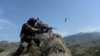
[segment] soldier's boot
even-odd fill
[[[14,56],[20,56],[25,49],[28,45],[28,43],[26,42],[22,42],[19,46],[19,47],[15,52],[13,55]]]
[[[19,47],[14,53],[13,56],[20,56],[23,51],[24,51],[25,47],[21,46],[23,45],[21,43]]]

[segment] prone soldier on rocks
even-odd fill
[[[47,33],[52,31],[52,29],[56,29],[58,28],[49,27],[46,23],[45,25],[42,21],[38,21],[40,22],[37,22],[36,28],[39,28],[40,29],[40,33]]]

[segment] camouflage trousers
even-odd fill
[[[32,39],[31,44],[32,44],[29,49],[30,55],[31,56],[41,56],[41,51],[39,46],[37,46],[37,45]]]
[[[34,41],[35,40],[31,40],[30,43],[24,42],[22,42],[19,46],[19,47],[13,55],[14,56],[20,56],[25,50],[25,48],[28,53],[29,51],[29,55],[32,56],[41,56],[41,52],[40,49]]]

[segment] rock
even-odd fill
[[[54,34],[50,39],[49,37],[47,44],[44,46],[43,51],[43,56],[71,56],[71,53],[69,49],[66,45],[66,44],[63,40],[59,34]]]
[[[62,35],[56,34],[53,33],[48,39],[48,34],[42,34],[35,36],[40,39],[41,43],[40,41],[40,49],[41,55],[37,55],[40,56],[71,56],[71,53],[69,49],[64,41],[61,36]],[[32,52],[26,52],[28,53],[24,53],[19,56],[32,56]],[[35,52],[37,51],[33,49],[32,49],[31,50]],[[11,53],[10,56],[12,56]],[[0,56],[2,56],[1,54]]]
[[[2,52],[1,54],[0,52],[0,56],[7,56],[9,52]]]

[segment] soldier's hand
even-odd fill
[[[32,29],[32,30],[37,31],[39,31],[39,29],[33,28]]]

